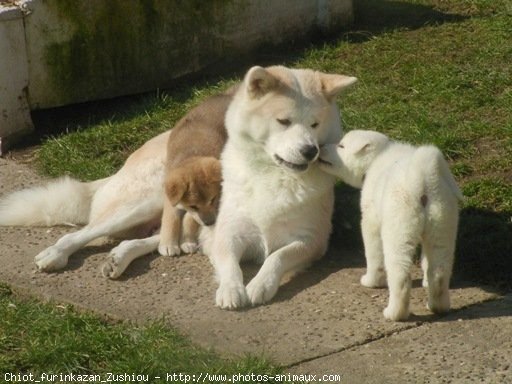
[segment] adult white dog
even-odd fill
[[[411,282],[410,271],[417,246],[422,244],[422,265],[424,272],[424,286],[428,286],[429,295],[428,306],[433,312],[446,312],[450,309],[449,286],[453,263],[458,221],[458,200],[462,200],[462,195],[441,152],[434,146],[417,147],[392,141],[379,132],[354,130],[346,134],[338,145],[323,146],[320,162],[324,170],[339,177],[347,183],[361,189],[362,230],[368,271],[361,279],[361,284],[367,287],[386,287],[386,272],[390,295],[388,305],[383,315],[390,320],[406,320],[409,315],[409,302]]]
[[[326,74],[309,70],[290,69],[283,67],[253,67],[247,73],[226,114],[226,126],[229,137],[221,158],[223,171],[223,190],[219,214],[213,235],[206,243],[205,249],[215,268],[219,284],[216,294],[216,304],[222,308],[231,309],[264,303],[274,297],[284,274],[302,269],[325,253],[330,233],[334,195],[333,188],[335,179],[321,170],[316,162],[320,146],[327,143],[337,143],[341,137],[340,115],[335,100],[339,92],[356,81],[354,77]],[[245,288],[239,262],[246,257],[264,261],[259,271]]]

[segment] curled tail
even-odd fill
[[[413,185],[418,189],[418,193],[424,193],[419,190],[425,188],[424,182],[430,185],[439,185],[439,178],[447,185],[454,195],[459,201],[464,200],[463,195],[459,188],[441,151],[435,146],[428,145],[419,147],[415,152],[411,160],[408,177],[412,182]]]
[[[0,200],[0,226],[22,226],[39,225],[50,226],[60,224],[84,224],[88,223],[92,198],[97,189],[109,179],[103,179],[87,183],[81,182],[68,177],[64,177],[51,182],[46,185],[30,188],[15,192]]]

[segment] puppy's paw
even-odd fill
[[[181,244],[181,249],[184,253],[188,254],[192,254],[197,252],[199,249],[199,245],[195,242],[185,242]]]
[[[39,271],[49,272],[59,270],[63,268],[67,265],[68,261],[68,256],[61,251],[57,248],[53,246],[44,250],[38,254],[35,258],[35,262],[37,267]]]
[[[256,275],[250,282],[247,286],[247,293],[250,301],[252,305],[257,305],[265,303],[272,299],[275,295],[278,289],[280,281],[276,276],[264,276]]]
[[[385,274],[369,275],[371,274],[367,273],[361,277],[360,281],[361,285],[362,285],[369,288],[378,288],[387,287],[387,283]]]
[[[430,298],[427,304],[427,308],[434,313],[439,314],[445,313],[449,311],[450,309],[450,299],[448,294],[445,294],[440,297],[434,298],[436,299]]]
[[[384,309],[383,313],[384,317],[389,320],[396,321],[403,321],[407,320],[409,316],[409,312],[408,308],[397,306],[399,307],[393,307],[389,305]]]
[[[248,299],[246,290],[243,284],[235,283],[221,283],[216,293],[216,305],[223,309],[235,309],[243,307],[247,305],[249,301]]]
[[[164,244],[160,243],[158,247],[158,252],[163,256],[179,256],[181,253],[181,249],[179,245],[170,243],[171,244]]]

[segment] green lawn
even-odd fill
[[[132,324],[107,322],[91,314],[80,313],[67,306],[55,304],[42,304],[34,300],[17,297],[8,287],[0,285],[0,382],[6,373],[32,372],[36,378],[45,373],[61,374],[71,372],[84,375],[98,374],[107,379],[107,373],[147,375],[149,382],[165,382],[166,374],[179,373],[190,375],[232,375],[243,373],[276,374],[280,371],[262,358],[250,357],[238,360],[225,360],[212,353],[190,344],[188,340],[162,323],[156,323],[144,326],[136,326]]]
[[[512,286],[512,3],[508,0],[411,0],[405,1],[355,0],[357,11],[356,23],[352,29],[331,40],[273,55],[275,63],[357,76],[360,82],[339,101],[342,110],[345,129],[373,129],[412,143],[433,143],[439,146],[448,158],[466,197],[462,210],[455,273],[456,278],[470,280],[498,291],[510,291]],[[175,369],[194,373],[202,370],[232,372],[236,369],[270,371],[275,369],[258,359],[238,362],[227,362],[192,346],[174,332],[158,324],[141,327],[106,323],[87,315],[79,315],[69,310],[16,299],[4,289],[0,298],[0,371],[13,368],[36,372],[47,369],[93,372],[125,369],[160,373]],[[46,138],[37,153],[37,166],[44,174],[53,176],[68,174],[86,180],[102,177],[117,170],[128,154],[150,137],[170,128],[191,106],[239,78],[226,74],[223,78],[179,85],[175,90],[40,114],[36,118],[42,131],[49,131],[50,125],[72,133]],[[337,212],[352,224],[352,230],[337,227],[333,240],[350,245],[360,244],[354,191],[340,187],[337,200],[352,205],[348,208],[338,203]],[[56,357],[70,354],[63,366]],[[17,315],[23,307],[23,316]]]

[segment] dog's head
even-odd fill
[[[187,160],[179,167],[173,170],[169,173],[165,182],[165,192],[172,205],[184,210],[188,212],[199,224],[208,226],[214,224],[217,216],[221,190],[221,182],[222,178],[220,161],[212,157],[195,157]]]
[[[306,171],[310,164],[317,160],[320,146],[327,143],[337,143],[341,137],[341,127],[339,111],[334,100],[340,91],[356,82],[357,78],[340,75],[333,75],[302,69],[290,69],[280,66],[264,68],[256,66],[248,71],[226,115],[226,125],[231,138],[243,140],[264,149],[258,153],[264,155],[261,161],[271,162],[288,170],[297,171]]]
[[[338,144],[330,144],[322,146],[319,160],[320,166],[323,170],[340,178],[345,182],[350,185],[357,188],[361,188],[363,184],[365,174],[376,157],[385,149],[389,142],[389,138],[382,134],[374,131],[354,130],[347,133]]]

